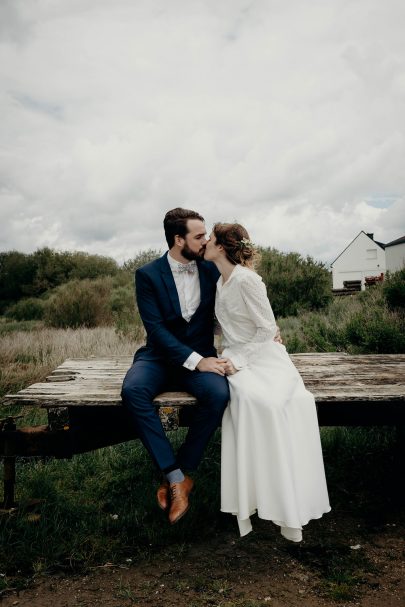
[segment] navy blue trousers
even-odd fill
[[[157,361],[136,360],[127,373],[123,383],[122,392],[123,403],[128,409],[134,421],[141,440],[160,470],[174,469],[178,467],[186,471],[195,470],[201,461],[207,443],[220,422],[229,400],[229,389],[227,379],[215,373],[190,371],[182,367],[173,367]],[[163,428],[158,414],[152,400],[160,393],[168,390],[187,391],[198,399],[198,403],[194,411],[187,435],[176,456]]]

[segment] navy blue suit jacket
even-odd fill
[[[137,304],[147,335],[146,345],[140,348],[135,354],[134,360],[161,360],[174,365],[182,365],[194,350],[204,357],[217,355],[214,346],[214,312],[216,285],[219,276],[219,272],[213,262],[197,261],[200,283],[201,301],[199,306],[189,322],[185,321],[181,314],[180,304],[171,268],[168,262],[167,253],[162,257],[153,261],[138,269],[135,274],[135,284]]]

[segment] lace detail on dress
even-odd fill
[[[236,368],[240,369],[248,364],[250,357],[260,354],[260,348],[262,344],[274,339],[277,329],[275,319],[267,295],[266,288],[260,276],[248,269],[238,266],[234,270],[237,275],[231,277],[232,283],[226,284],[218,291],[216,310],[217,317],[222,326],[226,345],[223,355],[231,359]]]

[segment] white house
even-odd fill
[[[361,288],[365,290],[365,277],[378,276],[385,273],[386,269],[386,261],[384,244],[374,241],[372,234],[361,231],[354,239],[340,254],[332,263],[333,289],[344,289],[344,281],[361,281]]]
[[[362,230],[355,238],[340,254],[332,263],[333,289],[344,289],[344,281],[361,281],[361,289],[365,290],[365,279],[369,277],[379,277],[387,271],[394,272],[405,266],[405,236],[397,239],[387,244],[375,241],[373,233],[366,233]]]
[[[405,235],[385,245],[386,265],[386,269],[391,272],[394,272],[399,270],[405,266]]]

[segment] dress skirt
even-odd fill
[[[252,530],[249,518],[255,511],[260,518],[269,520],[282,527],[301,529],[309,520],[319,518],[325,513],[330,511],[314,397],[305,387],[301,377],[290,359],[284,346],[271,340],[261,346],[257,356],[252,358],[247,366],[228,378],[230,387],[230,402],[224,414],[222,424],[221,487],[221,511],[237,515],[241,536]],[[222,356],[228,356],[225,349]]]

